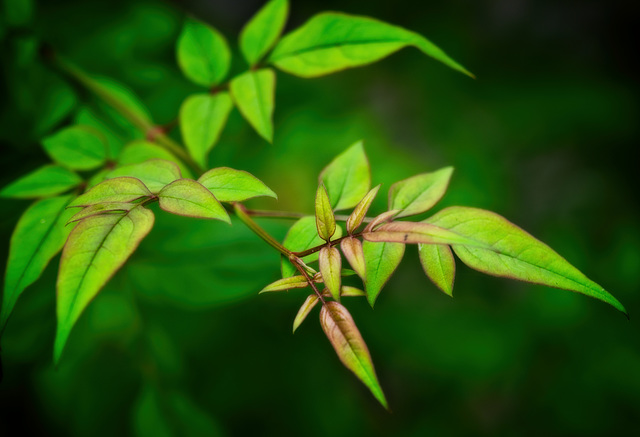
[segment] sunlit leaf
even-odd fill
[[[260,180],[248,172],[225,167],[220,167],[208,171],[201,176],[198,180],[201,184],[211,191],[220,202],[241,202],[256,197],[263,196],[272,197],[277,199],[277,195]]]
[[[153,159],[136,164],[132,164],[119,167],[109,172],[106,176],[107,180],[118,177],[132,177],[138,179],[153,193],[157,193],[170,183],[182,177],[179,167],[174,163],[170,161],[157,159]]]
[[[499,215],[485,210],[466,207],[449,207],[432,216],[427,222],[452,231],[475,242],[473,246],[453,245],[453,249],[459,257],[467,266],[490,275],[506,277],[581,293],[598,299],[610,304],[623,313],[627,314],[621,303],[599,285],[589,279],[548,246]]]
[[[198,94],[187,97],[181,106],[179,113],[179,123],[184,142],[190,154],[200,166],[207,168],[208,154],[217,142],[234,105],[228,92],[219,92],[213,95],[209,94]]]
[[[321,184],[317,190],[315,202],[316,224],[318,234],[324,241],[329,241],[334,234],[336,229],[336,223],[329,198],[325,186]]]
[[[390,210],[392,211],[387,211],[373,218],[369,224],[364,228],[363,233],[371,232],[375,230],[380,226],[392,220],[397,214],[400,210]]]
[[[343,254],[356,273],[364,280],[366,279],[365,273],[366,271],[366,266],[362,244],[359,239],[352,237],[346,237],[339,243]]]
[[[310,294],[306,299],[300,308],[294,320],[293,325],[293,334],[306,318],[311,311],[317,304],[319,302],[317,294]]]
[[[358,141],[339,155],[327,166],[322,171],[319,178],[322,183],[326,186],[334,210],[341,210],[351,208],[357,205],[368,192],[371,184],[371,179],[369,163],[365,154],[362,141]]]
[[[367,213],[380,188],[380,184],[369,191],[361,201],[357,205],[352,213],[348,218],[346,222],[347,232],[350,234],[354,233],[361,224],[366,216]]]
[[[319,269],[324,283],[334,299],[338,301],[340,300],[341,283],[341,266],[342,262],[340,252],[334,247],[325,247],[320,248],[319,255]]]
[[[171,161],[179,166],[182,176],[186,178],[191,178],[191,173],[181,160],[176,157],[170,152],[154,143],[148,141],[141,140],[137,141],[133,141],[125,146],[118,158],[118,163],[121,165],[136,164],[152,159],[161,159]]]
[[[119,202],[130,202],[145,197],[153,195],[140,180],[132,177],[117,177],[119,178],[110,179],[103,181],[85,193],[75,199],[69,206],[87,206],[98,203]]]
[[[52,196],[63,193],[79,185],[82,181],[81,177],[72,171],[57,165],[45,165],[4,187],[0,192],[0,197],[25,198],[35,198]]]
[[[16,302],[23,290],[38,279],[51,259],[61,250],[68,235],[73,227],[64,225],[73,212],[65,209],[72,198],[70,195],[39,200],[27,209],[20,218],[12,235],[11,239],[2,299],[2,309],[0,313],[0,333],[2,332]]]
[[[382,289],[398,266],[402,259],[405,249],[405,245],[400,243],[388,243],[384,242],[378,243],[363,241],[363,248],[365,259],[366,270],[364,283],[368,301],[372,307]]]
[[[262,293],[278,291],[283,291],[288,290],[294,288],[305,288],[309,286],[309,284],[304,276],[294,276],[278,280],[268,285],[262,289],[259,293]]]
[[[258,133],[261,136],[270,143],[273,141],[273,124],[272,117],[275,105],[274,101],[275,97],[275,75],[272,69],[261,69],[256,71],[249,71],[234,78],[230,83],[230,87],[231,95],[236,105],[244,117]]]
[[[475,241],[460,234],[438,226],[429,223],[421,222],[399,221],[380,225],[374,231],[368,232],[363,232],[362,236],[365,240],[375,242],[395,242],[411,244],[452,244],[479,245]]]
[[[68,168],[78,170],[89,170],[94,169],[104,164],[106,157],[106,147],[98,132],[86,126],[73,126],[61,130],[43,139],[42,143],[45,150],[54,161]]]
[[[124,203],[112,202],[114,203],[94,204],[90,205],[84,208],[69,218],[68,223],[74,222],[93,216],[108,213],[123,213],[129,211],[137,206],[137,204],[131,203]]]
[[[242,29],[239,40],[241,52],[251,67],[255,65],[275,44],[283,29],[287,18],[289,6],[288,0],[271,0],[262,7]]]
[[[345,307],[337,302],[328,302],[321,308],[320,317],[320,324],[342,363],[350,370],[367,386],[374,396],[384,407],[389,408],[386,399],[378,381],[370,354],[366,345],[350,314]]]
[[[177,42],[177,56],[178,64],[185,76],[195,83],[206,87],[210,87],[219,83],[226,77],[230,67],[231,54],[225,39],[217,30],[206,24],[192,19],[187,19]]]
[[[284,36],[269,57],[269,61],[283,71],[302,77],[315,77],[354,67],[368,64],[381,59],[407,46],[414,46],[427,55],[462,73],[472,76],[467,70],[444,53],[441,49],[419,34],[371,18],[332,12],[326,12],[315,15],[300,27]]]
[[[158,193],[159,205],[161,209],[174,214],[191,217],[213,219],[224,221],[230,224],[230,219],[225,209],[216,199],[212,193],[199,183],[190,179],[180,179],[168,185]]]
[[[399,218],[419,214],[430,209],[442,198],[446,191],[453,171],[453,167],[447,167],[434,172],[421,174],[395,183],[389,188],[389,210],[400,210],[397,216]]]
[[[72,231],[63,250],[57,284],[57,314],[58,322],[54,348],[54,361],[58,362],[70,332],[82,312],[99,291],[135,250],[140,242],[150,231],[154,222],[153,213],[141,205],[123,214],[111,214],[94,216],[81,221]]]
[[[429,244],[419,244],[419,256],[421,264],[428,278],[441,290],[447,295],[452,296],[453,287],[455,275],[455,260],[452,252],[449,246],[445,245]]]

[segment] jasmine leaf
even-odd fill
[[[478,245],[475,241],[457,233],[449,230],[429,223],[421,222],[420,223],[404,221],[381,224],[374,231],[364,232],[362,235],[365,240],[375,242],[385,241],[412,244],[422,243],[423,244],[455,244]]]
[[[176,180],[182,178],[179,167],[174,163],[170,161],[158,159],[153,159],[136,164],[132,164],[119,167],[109,172],[106,176],[107,179],[122,177],[130,177],[138,179],[153,193],[157,193],[167,185]]]
[[[389,195],[389,209],[401,210],[396,217],[399,218],[419,214],[430,209],[442,198],[446,191],[453,171],[453,167],[447,167],[434,172],[421,174],[398,182],[390,186]]]
[[[43,139],[42,142],[45,150],[54,161],[68,168],[76,170],[91,170],[103,165],[106,159],[106,147],[98,132],[86,126],[73,126],[61,130]]]
[[[345,257],[354,270],[363,281],[366,279],[365,273],[366,271],[366,264],[362,244],[359,239],[352,237],[347,237],[340,242],[340,246]]]
[[[398,266],[401,261],[404,254],[405,245],[400,243],[391,243],[385,242],[377,243],[366,241],[363,244],[366,270],[364,283],[368,301],[372,307],[382,289]]]
[[[390,221],[398,214],[399,210],[393,210],[382,213],[373,218],[369,224],[364,228],[363,233],[373,232],[374,231],[383,224],[384,224]]]
[[[347,286],[342,285],[341,290],[341,296],[344,297],[361,297],[366,296],[366,293],[362,290],[355,287]]]
[[[219,84],[226,76],[230,67],[231,54],[225,39],[217,30],[206,24],[189,18],[185,23],[177,42],[177,56],[178,64],[185,76],[196,84],[209,87]]]
[[[114,203],[93,204],[83,208],[83,209],[72,216],[67,223],[72,223],[90,217],[102,214],[111,213],[117,213],[119,214],[124,213],[138,206],[137,204],[131,203],[124,203],[112,202]]]
[[[301,276],[294,276],[278,280],[268,285],[261,290],[259,294],[267,292],[282,291],[288,290],[294,288],[305,288],[309,286],[309,285],[305,277],[300,275]]]
[[[159,204],[160,208],[168,212],[179,215],[191,217],[202,218],[215,219],[231,223],[228,214],[224,208],[216,199],[212,193],[199,183],[190,179],[180,179],[164,187],[158,194]]]
[[[325,247],[320,248],[319,255],[319,267],[323,282],[335,300],[340,301],[341,283],[341,259],[340,252],[334,247]]]
[[[180,169],[181,173],[184,178],[192,178],[192,174],[182,161],[170,152],[154,143],[142,140],[139,140],[128,143],[118,158],[118,163],[121,165],[136,164],[144,162],[151,159],[161,159],[170,161],[176,164]]]
[[[315,201],[316,225],[318,234],[324,241],[329,241],[335,232],[336,228],[336,222],[333,213],[328,195],[324,185],[322,183],[318,188]]]
[[[328,166],[324,168],[320,175],[320,180],[326,187],[334,210],[341,210],[351,208],[357,205],[364,196],[368,193],[371,183],[370,169],[367,157],[366,157],[362,141],[358,141],[352,145],[346,150],[335,158]]]
[[[152,196],[152,194],[140,180],[132,177],[117,177],[119,178],[109,179],[104,181],[95,186],[71,202],[70,207],[81,206],[87,206],[99,203],[122,202],[131,202],[146,197]]]
[[[346,222],[347,232],[350,234],[354,233],[360,225],[366,216],[371,204],[375,198],[379,190],[380,184],[369,191],[361,201],[357,205],[352,213],[348,218]]]
[[[263,196],[272,197],[277,199],[277,195],[260,180],[248,172],[225,167],[220,167],[208,171],[201,176],[198,180],[201,184],[211,191],[220,202],[241,202],[256,197]]]
[[[453,287],[455,275],[455,261],[450,247],[446,245],[430,244],[419,244],[419,256],[421,264],[428,278],[441,290],[447,295],[452,296]]]
[[[243,116],[251,125],[255,129],[257,133],[270,143],[273,141],[273,124],[272,117],[275,105],[274,101],[275,89],[275,75],[272,69],[262,69],[255,71],[249,71],[234,78],[230,83],[230,89],[233,100]]]
[[[311,311],[317,304],[319,300],[316,294],[310,294],[306,299],[300,308],[294,320],[293,325],[293,334],[306,318]]]
[[[252,18],[241,31],[239,42],[241,51],[250,66],[254,66],[273,46],[282,32],[287,18],[289,5],[287,0],[271,0],[264,5]]]
[[[25,198],[23,199],[46,197],[61,194],[79,185],[82,181],[81,177],[72,171],[57,165],[45,165],[11,183],[3,188],[0,192],[0,197]]]

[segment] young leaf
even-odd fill
[[[310,294],[300,308],[294,320],[293,325],[293,334],[302,323],[310,312],[317,304],[319,302],[318,298],[316,294]]]
[[[4,187],[0,192],[0,197],[25,198],[23,199],[46,197],[63,193],[79,185],[83,180],[74,172],[58,165],[45,165]]]
[[[499,215],[485,210],[466,207],[449,207],[429,218],[427,222],[452,231],[464,237],[474,241],[475,245],[452,245],[453,249],[461,260],[469,267],[487,274],[515,279],[581,293],[606,302],[625,314],[626,310],[619,301],[597,284],[589,279],[548,246]]]
[[[387,211],[373,218],[369,224],[364,228],[363,233],[373,232],[374,231],[383,224],[384,224],[390,221],[398,214],[399,210],[390,210],[392,211]]]
[[[341,296],[344,297],[361,297],[366,296],[366,293],[362,290],[354,287],[348,286],[342,286],[341,289]]]
[[[288,0],[271,0],[264,5],[245,26],[241,32],[239,41],[241,51],[250,66],[254,66],[273,46],[280,35],[286,22],[289,7]]]
[[[220,167],[208,171],[201,176],[198,181],[213,193],[220,202],[241,202],[256,197],[263,196],[272,197],[277,199],[277,195],[260,180],[248,172],[225,167]]]
[[[122,202],[131,202],[144,197],[153,196],[147,188],[140,180],[132,177],[117,177],[119,178],[109,179],[104,181],[92,188],[87,192],[78,197],[69,205],[70,207],[81,206],[87,206],[99,203]]]
[[[269,61],[285,72],[306,78],[319,76],[354,67],[369,64],[385,57],[407,46],[414,46],[427,55],[458,71],[473,77],[467,70],[447,55],[439,48],[421,35],[368,17],[350,15],[332,12],[324,12],[316,15],[299,28],[284,36],[269,57]]]
[[[153,193],[157,193],[167,185],[176,180],[182,178],[179,167],[174,163],[170,161],[157,159],[153,159],[141,163],[122,166],[113,170],[106,175],[107,180],[119,177],[130,177],[138,179]]]
[[[180,179],[168,185],[158,193],[159,205],[161,209],[174,214],[191,217],[215,219],[231,223],[229,216],[225,209],[216,199],[212,193],[199,183],[190,179]]]
[[[64,225],[73,212],[65,209],[73,197],[69,195],[39,200],[27,209],[20,218],[12,235],[7,265],[0,317],[0,333],[2,332],[16,302],[23,290],[38,279],[51,259],[60,251],[72,227]]]
[[[404,254],[405,249],[405,245],[400,243],[389,243],[385,242],[377,243],[366,241],[363,243],[366,271],[365,288],[370,305],[373,307],[376,300],[380,292],[400,263]]]
[[[176,157],[170,152],[154,143],[141,140],[129,143],[122,151],[122,152],[118,158],[118,163],[121,165],[125,165],[142,163],[151,159],[161,159],[173,162],[180,168],[181,173],[184,178],[192,178],[192,174],[182,161]]]
[[[185,23],[177,43],[177,56],[178,64],[185,76],[195,83],[207,87],[213,86],[221,82],[226,76],[230,67],[231,54],[225,39],[217,30],[206,24],[189,18]]]
[[[58,322],[54,348],[54,361],[57,363],[61,355],[70,331],[82,312],[99,291],[135,250],[141,241],[150,231],[154,222],[153,213],[142,206],[138,206],[123,214],[111,214],[94,216],[81,221],[72,231],[63,250],[57,284],[57,314]]]
[[[347,237],[340,242],[341,249],[345,257],[354,270],[363,281],[366,279],[365,273],[366,271],[366,266],[362,244],[359,239],[352,237]]]
[[[362,236],[365,240],[375,242],[395,242],[411,244],[463,244],[473,246],[479,246],[477,242],[460,234],[429,223],[420,222],[420,223],[404,221],[381,224],[373,231],[367,232],[363,232]]]
[[[87,206],[78,212],[69,219],[67,223],[72,223],[90,217],[102,214],[111,213],[124,213],[138,206],[137,204],[131,203],[121,203],[115,202],[113,203],[95,204]]]
[[[339,155],[326,167],[322,171],[319,178],[321,183],[326,186],[334,210],[341,210],[351,208],[357,205],[364,196],[368,193],[371,183],[371,179],[369,163],[365,154],[362,141],[358,141],[352,145],[346,150]]]
[[[370,354],[366,345],[350,314],[345,307],[337,302],[328,302],[321,308],[320,317],[320,324],[342,363],[350,370],[367,386],[374,396],[388,410],[388,405],[383,392],[379,384]]]
[[[369,191],[361,201],[357,205],[352,213],[348,218],[346,222],[347,231],[350,235],[358,228],[366,216],[371,204],[375,198],[379,190],[380,184]]]
[[[335,300],[340,301],[341,283],[341,259],[340,252],[334,247],[325,247],[320,248],[319,255],[319,267],[323,282]]]
[[[275,81],[275,75],[272,69],[262,69],[255,71],[249,71],[234,78],[230,83],[230,87],[231,95],[236,105],[244,117],[252,126],[257,132],[261,136],[271,144],[273,140],[273,124],[272,117],[274,109]]]
[[[294,288],[305,288],[309,286],[309,284],[304,276],[294,276],[278,280],[268,285],[261,290],[259,294],[267,292],[282,291],[288,290]]]
[[[324,241],[329,241],[334,234],[336,229],[336,222],[325,186],[322,183],[318,188],[315,201],[316,225],[318,234]]]
[[[104,164],[106,157],[106,148],[104,143],[100,137],[98,132],[86,126],[73,126],[61,130],[43,139],[42,142],[44,148],[48,155],[56,162],[71,169],[78,170],[92,170]]]
[[[455,275],[455,261],[450,247],[446,245],[428,244],[419,244],[419,256],[421,264],[428,278],[441,290],[447,295],[452,296],[453,287]]]
[[[434,172],[422,174],[397,182],[390,187],[389,192],[389,209],[396,209],[401,211],[397,216],[397,218],[419,214],[430,209],[442,198],[446,191],[453,171],[453,167],[447,167]]]
[[[181,106],[179,113],[179,123],[183,139],[190,154],[200,166],[207,168],[208,154],[217,142],[233,106],[232,100],[227,92],[219,92],[213,95],[209,94],[197,94],[188,97]]]

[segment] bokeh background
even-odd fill
[[[396,180],[449,165],[457,168],[449,192],[439,206],[465,205],[494,210],[531,232],[616,296],[629,309],[630,321],[603,303],[573,293],[483,276],[459,263],[453,300],[437,290],[422,273],[415,248],[411,248],[373,310],[361,299],[348,304],[368,345],[393,412],[387,414],[338,360],[312,315],[293,336],[290,326],[305,293],[256,295],[261,287],[279,277],[279,256],[244,228],[158,214],[157,225],[130,261],[88,308],[74,330],[60,367],[54,370],[51,360],[55,321],[56,258],[40,280],[24,293],[2,339],[4,379],[0,385],[0,435],[161,436],[209,435],[232,436],[617,435],[637,427],[640,410],[640,215],[638,197],[638,82],[633,28],[640,8],[635,2],[583,0],[326,1],[293,1],[288,29],[296,27],[318,11],[333,10],[372,16],[425,34],[478,76],[473,81],[408,48],[376,64],[309,81],[278,73],[274,145],[264,143],[235,110],[210,160],[211,166],[228,166],[252,171],[279,194],[279,201],[255,201],[249,206],[311,212],[318,171],[353,141],[364,139],[375,182],[386,188]],[[0,21],[1,71],[0,126],[2,185],[48,161],[38,139],[73,120],[80,109],[92,104],[90,97],[37,55],[43,42],[88,71],[115,79],[136,91],[160,125],[175,119],[180,102],[198,89],[181,76],[175,62],[175,42],[186,13],[193,14],[224,33],[237,55],[237,34],[262,1],[146,0],[38,1],[4,0]],[[3,199],[0,218],[0,261],[5,264],[11,230],[29,202]],[[291,222],[263,220],[264,226],[281,240]],[[235,74],[245,67],[236,55]],[[384,194],[374,208],[384,209]]]

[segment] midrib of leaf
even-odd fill
[[[354,166],[354,162],[350,161],[348,165],[348,170],[346,173],[346,177],[342,179],[342,182],[340,186],[340,190],[337,197],[336,203],[336,207],[337,207],[341,200],[344,189],[347,184],[347,180],[351,180],[351,171]]]
[[[204,46],[200,40],[201,39],[197,37],[195,38],[196,44],[200,50],[202,57],[204,57],[206,66],[208,71],[206,73],[208,77],[209,75],[209,81],[213,81],[211,70],[215,68],[215,66],[212,62],[213,58],[208,56],[207,55],[206,51]]]
[[[255,72],[257,73],[251,74],[251,78],[254,83],[256,90],[257,97],[258,103],[258,111],[260,114],[262,121],[262,123],[268,125],[268,119],[264,111],[264,102],[262,94],[260,85],[257,77],[259,73]],[[267,71],[269,70],[264,70]]]
[[[163,196],[160,196],[168,199],[172,199],[186,202],[208,210],[211,211],[210,209],[205,207],[201,204],[185,198],[180,197],[176,197],[172,196],[162,195]]]
[[[384,44],[382,43],[403,43],[409,45],[415,45],[415,43],[410,41],[397,39],[398,40],[378,40],[370,39],[372,40],[350,41],[343,43],[327,43],[309,47],[302,48],[294,51],[287,52],[277,57],[271,59],[272,62],[278,61],[288,57],[296,56],[310,52],[335,48],[343,48],[344,46],[355,45]]]
[[[206,159],[206,151],[210,145],[206,142],[207,136],[207,129],[211,123],[209,122],[214,112],[213,107],[216,106],[212,103],[215,102],[215,97],[214,95],[213,100],[209,100],[207,104],[207,110],[205,114],[206,118],[205,117],[205,122],[200,123],[201,131],[201,139],[205,140],[204,149],[205,161]]]

